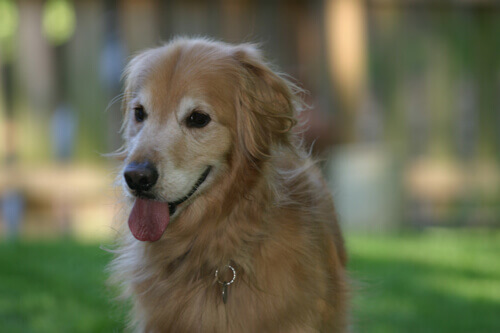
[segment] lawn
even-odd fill
[[[354,280],[353,319],[354,332],[500,332],[500,232],[456,231],[433,230],[417,234],[385,235],[348,235],[347,242],[350,254],[350,276]],[[124,308],[111,301],[113,294],[105,285],[106,276],[104,269],[111,256],[99,248],[99,244],[83,244],[67,240],[52,242],[0,242],[0,320],[2,332],[123,332]]]
[[[5,242],[0,244],[0,332],[83,332],[123,332],[123,309],[111,302],[112,292],[105,285],[106,276],[104,271],[106,263],[110,260],[111,255],[100,249],[98,244],[86,245],[67,240],[52,242]]]
[[[489,332],[500,332],[500,232],[481,232],[470,230],[453,231],[443,230],[436,230],[415,234],[407,234],[387,236],[348,236],[347,243],[351,255],[350,272],[356,286],[353,303],[355,332],[455,332]]]

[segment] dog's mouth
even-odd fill
[[[172,202],[163,202],[155,200],[148,196],[138,196],[135,201],[134,205],[130,214],[128,222],[129,227],[134,237],[141,241],[148,241],[153,242],[159,240],[163,234],[170,220],[170,217],[175,214],[178,206],[188,200],[198,189],[207,178],[211,170],[211,166],[208,166],[199,178],[188,194],[181,198]]]
[[[187,195],[173,202],[168,203],[170,215],[172,215],[175,213],[177,206],[181,204],[190,198],[197,190],[206,179],[211,170],[211,166],[208,166],[205,171],[204,171],[190,191],[189,191]]]

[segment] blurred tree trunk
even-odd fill
[[[342,128],[341,139],[346,142],[353,142],[356,138],[355,124],[357,111],[360,107],[366,83],[366,48],[365,3],[359,0],[327,0],[325,13],[326,39],[329,67],[332,76],[333,88],[339,92],[337,104],[340,108]]]
[[[476,21],[478,25],[478,38],[475,42],[476,55],[474,67],[478,84],[479,99],[479,125],[480,129],[479,134],[479,156],[488,159],[497,157],[498,147],[495,138],[497,130],[498,132],[496,117],[499,113],[498,104],[495,103],[497,98],[496,93],[496,85],[494,84],[498,79],[498,61],[499,56],[497,52],[499,40],[498,31],[494,27],[499,25],[494,21],[499,19],[498,12],[494,14],[480,10],[476,12]]]
[[[56,83],[54,75],[54,63],[52,60],[52,49],[47,40],[42,33],[42,23],[43,1],[39,0],[18,0],[19,12],[19,23],[18,56],[17,63],[19,70],[21,86],[25,88],[21,93],[27,97],[29,107],[35,111],[40,112],[46,112],[53,108],[56,97],[54,93]]]

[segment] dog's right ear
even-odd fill
[[[149,62],[160,54],[161,54],[161,50],[157,49],[149,49],[144,51],[143,51],[133,57],[126,66],[122,75],[122,80],[124,83],[124,89],[121,107],[123,120],[121,129],[122,135],[125,141],[128,139],[129,133],[127,133],[128,124],[130,120],[129,112],[131,108],[130,102],[136,95],[146,77],[151,73],[151,66],[147,66]]]
[[[122,76],[122,80],[124,83],[124,89],[122,101],[121,106],[123,121],[121,130],[124,135],[125,140],[126,133],[124,131],[128,124],[128,113],[130,106],[130,102],[135,94],[141,77],[140,73],[143,66],[143,62],[147,55],[147,51],[140,53],[132,58],[126,66],[123,72]]]
[[[127,142],[130,134],[127,132],[128,124],[130,120],[129,113],[131,99],[134,97],[139,83],[143,76],[140,71],[144,71],[143,64],[148,55],[148,51],[144,51],[133,57],[126,66],[123,72],[121,80],[125,83],[124,84],[121,100],[122,122],[120,131],[124,140],[123,146],[116,151],[106,155],[108,156],[123,161],[127,157],[128,151]]]

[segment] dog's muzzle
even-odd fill
[[[159,177],[158,172],[154,164],[148,161],[142,163],[132,162],[127,165],[124,172],[124,177],[127,184],[137,197],[155,200],[155,197],[149,192],[157,182]],[[168,202],[170,213],[171,216],[175,213],[177,206],[181,204],[187,200],[196,192],[199,187],[206,179],[211,170],[211,166],[207,166],[204,172],[202,173],[193,187],[185,196],[172,202]]]

